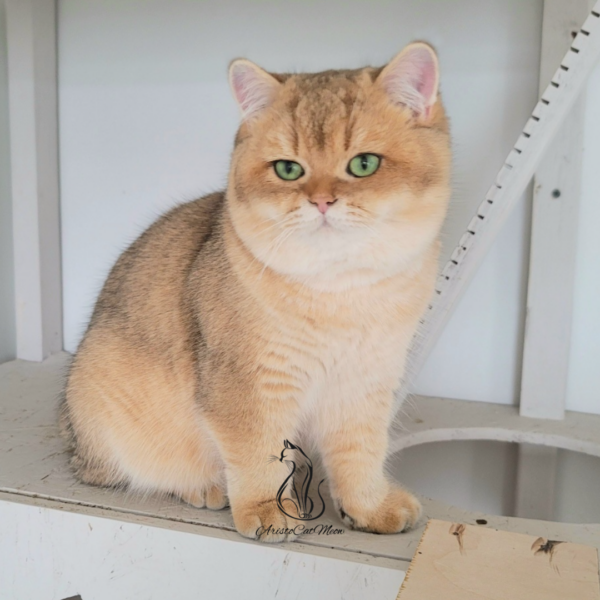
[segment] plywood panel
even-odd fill
[[[518,600],[600,600],[597,550],[587,546],[550,540],[542,538],[443,521],[432,520],[428,524],[398,597],[399,600]]]

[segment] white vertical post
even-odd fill
[[[9,92],[9,111],[15,276],[17,356],[25,360],[40,361],[50,354],[62,350],[62,320],[58,162],[56,25],[56,0],[5,0],[7,25]]]
[[[527,519],[546,520],[550,521],[554,520],[554,508],[556,492],[556,474],[559,448],[534,444],[519,443],[515,493],[514,516]]]
[[[583,146],[583,114],[586,95],[581,95],[566,119],[536,172],[534,183],[532,230],[520,411],[523,416],[556,419],[564,418],[570,344],[577,231]],[[523,518],[553,520],[558,449],[520,443],[518,459],[515,504],[515,516]],[[592,8],[592,0],[544,0],[544,6],[540,76],[540,94],[545,89],[563,55],[571,45],[574,35]]]
[[[578,224],[583,146],[583,116],[585,97],[583,93],[566,119],[536,172],[534,190],[531,248],[520,408],[521,415],[540,418],[560,419],[564,417],[570,345],[577,229]],[[563,56],[593,6],[592,0],[544,0],[540,80],[540,94],[546,88]]]

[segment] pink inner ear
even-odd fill
[[[231,79],[233,90],[236,98],[243,112],[246,113],[251,105],[252,74],[250,73],[250,69],[241,65],[233,67]]]
[[[437,67],[430,52],[424,49],[417,51],[420,55],[419,57],[415,57],[418,64],[417,69],[418,72],[417,89],[426,100],[427,106],[436,99],[431,97],[436,93],[437,81]]]
[[[388,66],[388,71],[385,75],[384,83],[388,92],[396,102],[407,105],[417,114],[429,115],[430,108],[436,102],[438,79],[437,65],[433,51],[423,45],[408,50]]]
[[[264,108],[270,103],[274,91],[273,86],[275,80],[269,82],[269,76],[265,73],[261,73],[251,65],[241,63],[233,65],[231,73],[231,83],[235,97],[242,110],[243,115],[246,118],[257,113]]]

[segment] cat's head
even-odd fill
[[[438,92],[439,73],[437,56],[430,46],[420,42],[409,45],[385,67],[293,75],[270,74],[245,59],[235,60],[230,67],[230,84],[242,112],[242,122],[237,135],[228,184],[228,209],[237,234],[258,260],[276,271],[318,288],[347,287],[402,272],[436,241],[446,210],[449,196],[450,152],[448,125]]]
[[[286,439],[284,442],[284,446],[281,453],[280,458],[279,457],[280,462],[289,461],[293,459],[294,455],[294,451],[299,449],[297,446],[290,442]]]

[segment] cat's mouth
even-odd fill
[[[314,231],[331,231],[337,229],[335,224],[335,220],[330,217],[326,215],[321,215],[316,221],[316,226]]]
[[[374,235],[375,232],[373,228],[355,218],[348,218],[343,211],[338,211],[337,214],[329,214],[335,211],[329,211],[324,215],[322,214],[309,216],[300,227],[306,236],[307,235],[315,241],[320,239],[324,240],[328,239],[342,241],[348,235],[364,237]]]

